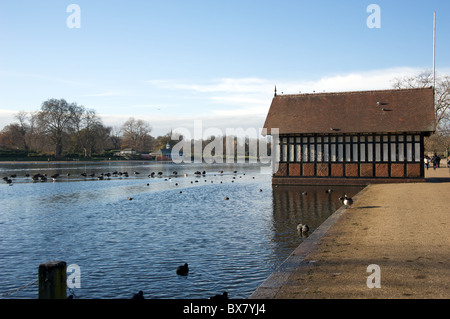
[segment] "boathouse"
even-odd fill
[[[176,152],[172,152],[172,149],[169,143],[167,143],[165,149],[161,149],[155,154],[156,160],[163,161],[181,161],[183,157],[183,152],[181,151],[178,152],[178,155]]]
[[[264,125],[268,135],[273,135],[278,128],[277,154],[279,161],[274,163],[275,167],[272,184],[347,185],[366,185],[372,183],[419,182],[424,180],[424,138],[433,133],[435,126],[434,99],[434,89],[430,88],[306,94],[286,95],[275,94]]]

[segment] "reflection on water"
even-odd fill
[[[280,257],[279,261],[282,262],[286,256],[294,250],[302,240],[315,230],[318,227],[334,212],[343,204],[338,199],[345,194],[351,197],[358,193],[362,187],[342,186],[334,186],[330,188],[329,186],[278,186],[273,188],[273,212],[274,242],[283,243],[277,246],[278,252],[275,254]],[[299,223],[308,225],[310,229],[308,233],[303,235],[298,233],[297,226]]]
[[[5,296],[9,291],[27,284],[37,279],[37,268],[40,263],[52,260],[60,260],[80,265],[82,288],[75,291],[79,298],[128,298],[141,289],[146,298],[206,298],[227,290],[231,298],[246,298],[281,264],[303,239],[297,232],[296,225],[300,223],[309,224],[311,233],[342,204],[337,199],[345,193],[353,197],[361,188],[334,188],[333,193],[326,193],[327,187],[271,187],[270,168],[247,164],[217,165],[128,163],[113,162],[109,163],[87,163],[0,164],[0,177],[15,175],[12,186],[0,183],[0,272],[2,276],[0,283],[0,298],[37,298],[37,285],[33,285],[13,294]],[[54,182],[32,182],[30,176],[37,173],[46,175],[61,174]],[[177,265],[189,263],[190,273],[186,278],[175,274]],[[97,181],[97,175],[115,172],[128,172],[128,177],[119,174]],[[149,178],[149,173],[163,171],[163,177]],[[194,176],[196,170],[206,171],[206,175]],[[178,171],[177,177],[173,176],[173,171]]]

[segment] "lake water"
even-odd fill
[[[296,225],[301,222],[310,225],[310,233],[342,205],[338,198],[345,193],[353,197],[361,187],[333,187],[334,192],[330,194],[324,192],[330,187],[271,187],[271,168],[258,164],[177,164],[138,162],[119,162],[75,163],[30,163],[0,164],[0,177],[16,175],[11,186],[1,179],[0,188],[0,298],[37,298],[37,282],[19,291],[13,291],[37,280],[38,265],[48,261],[59,260],[78,265],[81,271],[81,288],[74,290],[76,297],[84,299],[103,298],[129,298],[140,289],[146,298],[180,299],[207,298],[226,290],[231,298],[247,298],[289,255],[305,239],[297,233]],[[190,270],[188,276],[179,276],[175,273],[177,266],[188,262]],[[98,174],[128,171],[128,178],[124,174],[98,180]],[[33,182],[30,176],[38,173],[47,175],[47,182]],[[151,172],[163,172],[162,177],[148,178]],[[196,170],[207,172],[202,176],[193,175]],[[56,173],[61,174],[54,182],[50,176]],[[178,171],[177,177],[172,176],[174,171]],[[86,177],[79,175],[86,172]]]

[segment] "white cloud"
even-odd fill
[[[15,111],[4,109],[0,109],[0,130],[4,129],[3,128],[3,127],[16,121],[15,116],[18,112],[19,111]]]
[[[319,93],[324,91],[329,92],[356,91],[363,90],[368,90],[391,89],[395,78],[414,75],[422,71],[421,69],[409,68],[398,68],[360,72],[354,72],[346,74],[340,74],[327,76],[315,81],[293,81],[283,82],[277,85],[279,93],[284,91],[285,94],[310,93],[315,92]]]
[[[117,91],[109,91],[105,92],[92,94],[86,94],[82,96],[89,97],[101,97],[118,96],[123,96],[124,94],[123,92]]]
[[[278,94],[296,94],[300,93],[349,91],[391,89],[395,78],[418,73],[423,70],[411,68],[394,68],[390,69],[331,75],[315,80],[296,79],[282,80],[259,78],[229,78],[215,79],[194,83],[178,80],[154,80],[146,82],[161,90],[176,91],[177,98],[183,97],[181,103],[190,104],[189,99],[194,98],[203,105],[194,105],[196,113],[216,117],[231,117],[244,123],[254,116],[265,116],[269,109],[276,85]]]
[[[214,102],[218,104],[235,105],[243,106],[247,105],[248,107],[267,104],[268,99],[274,95],[271,93],[267,94],[267,91],[265,95],[266,98],[263,99],[264,95],[257,96],[256,94],[242,95],[232,95],[213,96],[209,98],[212,102]]]
[[[261,102],[261,106],[249,107],[238,109],[224,109],[214,110],[211,112],[215,115],[220,116],[250,116],[263,115],[267,115],[267,112],[270,105],[270,100],[268,101],[263,101],[266,103],[262,104]]]
[[[178,80],[153,80],[146,82],[160,89],[182,91],[200,94],[206,99],[218,102],[236,103],[240,103],[244,106],[257,104],[265,101],[268,96],[273,96],[274,86],[276,85],[278,93],[291,94],[318,92],[326,91],[330,92],[341,91],[351,91],[381,89],[387,89],[392,88],[392,83],[395,78],[419,73],[422,69],[409,68],[406,67],[381,70],[358,72],[353,72],[345,74],[338,74],[323,77],[317,80],[309,80],[305,79],[295,80],[284,80],[257,78],[238,78],[234,79],[230,78],[215,79],[201,83],[188,83]]]
[[[0,75],[6,77],[10,79],[18,79],[23,81],[32,80],[36,80],[42,82],[61,83],[59,84],[69,85],[77,87],[82,87],[91,84],[84,81],[74,81],[72,78],[68,77],[63,78],[59,76],[50,75],[46,74],[28,73],[19,72],[10,70],[0,70]]]
[[[268,83],[266,79],[252,78],[239,78],[235,79],[231,78],[221,78],[212,80],[205,83],[186,83],[175,80],[151,80],[146,82],[150,84],[164,89],[185,90],[193,92],[204,93],[222,92],[233,93],[249,93],[262,92]]]

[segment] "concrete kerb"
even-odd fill
[[[328,231],[343,214],[347,210],[343,205],[329,217],[306,239],[294,250],[291,254],[267,279],[250,295],[249,299],[273,299],[281,288],[286,284],[294,271],[300,267],[308,266],[303,262],[306,257],[317,248],[319,242]],[[369,185],[352,198],[356,200],[361,196],[369,189],[370,185]]]

